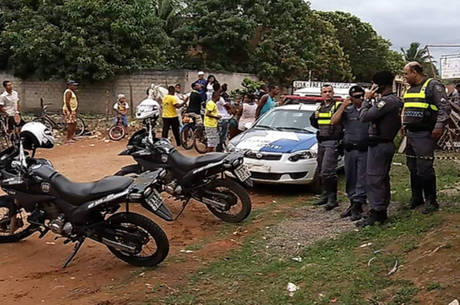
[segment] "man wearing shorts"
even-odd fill
[[[205,115],[204,122],[205,129],[207,142],[207,152],[213,152],[216,148],[219,143],[218,120],[222,117],[218,113],[216,102],[219,100],[220,96],[219,92],[214,92],[211,100],[207,102]]]

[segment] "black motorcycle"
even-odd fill
[[[47,159],[34,158],[35,148],[29,157],[21,142],[0,152],[0,186],[8,194],[0,197],[0,243],[17,242],[38,231],[40,239],[50,230],[65,239],[64,243],[75,242],[73,254],[68,258],[63,267],[67,266],[74,257],[86,238],[102,243],[118,258],[132,265],[139,266],[155,266],[165,259],[169,250],[169,244],[166,234],[158,225],[148,218],[129,211],[129,203],[140,203],[143,207],[168,221],[172,220],[171,215],[155,187],[160,171],[145,172],[135,179],[128,177],[107,177],[95,182],[87,183],[74,183],[56,171]],[[123,203],[127,203],[125,212],[118,211]]]
[[[228,153],[210,153],[197,157],[188,157],[182,154],[166,139],[155,138],[150,124],[149,128],[140,130],[130,137],[126,150],[119,155],[131,155],[138,164],[125,166],[114,175],[136,175],[149,170],[163,169],[167,170],[159,177],[161,188],[157,191],[170,193],[175,199],[183,200],[183,206],[176,218],[180,216],[191,199],[204,203],[213,214],[224,221],[235,223],[240,222],[248,216],[251,210],[251,201],[248,193],[244,186],[252,186],[249,169],[243,163],[244,154],[240,152]]]

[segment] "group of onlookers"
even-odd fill
[[[196,124],[203,124],[205,128],[208,152],[216,151],[223,151],[228,137],[233,137],[246,129],[248,123],[252,123],[259,117],[277,105],[275,97],[279,92],[279,88],[275,86],[262,86],[259,91],[253,94],[247,94],[235,100],[231,99],[227,91],[228,89],[225,83],[221,85],[214,75],[210,75],[205,79],[204,72],[200,71],[197,79],[191,85],[192,91],[187,95],[180,94],[180,85],[172,86],[168,88],[168,94],[163,99],[162,105],[163,111],[163,131],[162,136],[167,138],[169,129],[172,129],[178,147],[181,143],[179,131],[181,122],[180,117],[182,112],[188,116],[194,119]],[[186,110],[177,110],[182,108]]]

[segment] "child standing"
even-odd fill
[[[128,124],[127,114],[129,107],[127,100],[124,94],[119,94],[118,96],[118,100],[114,105],[113,109],[114,108],[117,113],[117,117],[114,120],[114,124],[117,124],[117,119],[120,118],[124,127],[126,132],[127,132],[127,128]]]

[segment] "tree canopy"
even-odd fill
[[[0,11],[0,69],[9,69],[22,78],[34,76],[41,79],[60,78],[76,78],[84,81],[110,79],[117,74],[146,69],[164,69],[179,68],[221,70],[254,73],[265,80],[288,86],[294,79],[306,79],[310,73],[314,79],[333,81],[368,81],[374,72],[381,69],[401,70],[404,61],[401,54],[390,49],[390,43],[378,35],[370,25],[347,13],[339,12],[319,12],[311,9],[309,3],[302,0],[129,0],[2,0]]]

